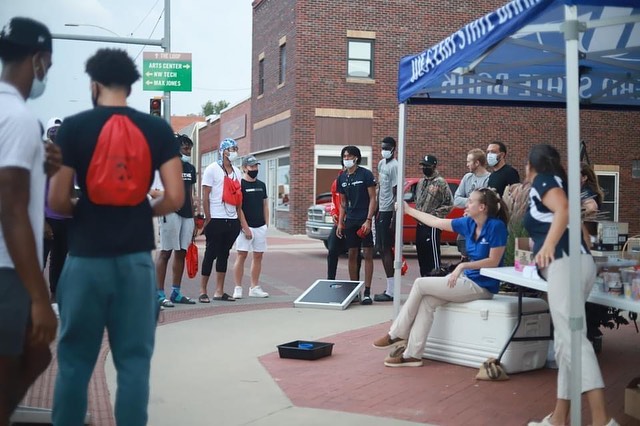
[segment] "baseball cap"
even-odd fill
[[[420,165],[429,166],[436,166],[437,164],[437,159],[435,156],[431,155],[427,155],[423,157],[419,162]]]
[[[43,51],[52,52],[52,37],[48,28],[42,23],[30,18],[20,17],[13,17],[0,31],[0,47],[11,45],[22,47],[36,51]]]
[[[251,155],[246,157],[245,157],[242,162],[242,166],[252,166],[261,164],[256,158],[255,156]]]
[[[57,117],[53,117],[48,120],[47,125],[45,129],[45,133],[44,138],[47,139],[52,139],[52,133],[54,136],[57,129],[62,123],[62,119]]]

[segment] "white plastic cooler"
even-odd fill
[[[518,320],[518,296],[495,295],[492,300],[480,300],[464,303],[449,303],[437,309],[433,325],[422,357],[477,368],[488,358],[497,358],[510,336]],[[509,374],[542,368],[546,362],[549,340],[511,342],[501,360],[502,365]],[[550,335],[550,314],[546,312],[523,316],[520,326],[514,337],[544,337]],[[522,301],[522,312],[548,311],[548,304],[542,299],[524,297]]]

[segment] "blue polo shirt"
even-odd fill
[[[495,218],[488,218],[482,229],[478,240],[474,237],[477,225],[475,221],[469,217],[464,217],[452,220],[452,227],[454,231],[462,235],[466,238],[466,247],[468,256],[471,261],[481,260],[489,257],[490,249],[506,246],[508,233],[505,223],[499,219]],[[467,269],[464,272],[467,277],[479,286],[485,288],[494,294],[499,292],[499,280],[481,275],[479,269]],[[503,266],[504,254],[503,256],[498,266]]]

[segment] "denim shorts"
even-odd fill
[[[30,323],[31,300],[27,290],[20,280],[16,271],[10,268],[0,268],[0,356],[8,356],[15,357],[19,356],[23,353],[25,342],[27,329]]]

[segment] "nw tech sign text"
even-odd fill
[[[150,78],[177,79],[178,77],[178,73],[174,71],[163,71],[169,69],[182,70],[184,64],[180,63],[168,63],[150,63],[148,67],[152,72]],[[179,80],[154,80],[153,84],[157,86],[173,86],[180,87],[182,82]]]

